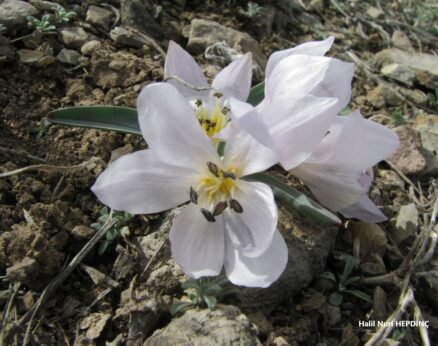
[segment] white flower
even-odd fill
[[[98,178],[92,190],[103,203],[114,209],[137,214],[160,212],[190,201],[176,218],[170,232],[172,255],[187,274],[195,278],[220,274],[223,265],[230,281],[238,285],[262,287],[268,286],[277,279],[284,269],[287,261],[287,246],[276,228],[278,217],[272,190],[265,184],[241,180],[244,176],[267,169],[277,162],[278,158],[273,151],[262,145],[241,129],[232,125],[223,158],[219,156],[207,132],[202,130],[194,113],[193,106],[170,83],[157,83],[145,87],[139,96],[137,104],[140,128],[149,148],[120,158],[110,165]]]
[[[347,116],[338,116],[327,135],[313,154],[301,165],[291,171],[304,182],[322,204],[334,211],[340,211],[345,217],[355,217],[368,222],[379,222],[387,219],[370,199],[367,194],[374,176],[371,167],[392,154],[397,148],[399,144],[399,139],[395,132],[377,123],[363,118],[358,110]]]

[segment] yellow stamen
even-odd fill
[[[214,135],[218,133],[225,127],[227,119],[226,113],[227,113],[226,109],[220,107],[216,100],[213,110],[212,114],[210,114],[205,107],[199,104],[198,109],[195,110],[195,114],[199,121],[201,126],[205,131],[209,137],[213,137]]]

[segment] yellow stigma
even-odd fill
[[[235,169],[230,169],[229,171],[225,172],[218,170],[217,174],[213,174],[213,172],[206,176],[201,179],[198,188],[198,195],[204,204],[208,206],[213,206],[217,205],[217,203],[230,200],[234,194],[236,187],[236,179],[235,175],[238,171]]]
[[[207,110],[202,104],[201,102],[197,103],[197,108],[195,111],[196,116],[198,119],[202,128],[203,128],[209,137],[213,137],[214,135],[218,133],[225,127],[227,119],[226,112],[227,114],[227,110],[224,106],[222,109],[216,100],[213,110],[213,114],[210,114]]]

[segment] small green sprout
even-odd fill
[[[50,21],[50,15],[46,14],[41,19],[41,20],[33,16],[29,16],[27,17],[28,23],[30,27],[34,27],[38,31],[47,33],[48,32],[52,32],[56,30],[56,26],[51,24]]]
[[[255,17],[261,13],[263,9],[263,8],[256,3],[250,1],[247,5],[247,9],[246,11],[242,11],[245,15],[251,18]]]
[[[66,11],[65,8],[60,5],[59,4],[56,8],[55,13],[56,18],[59,23],[68,23],[70,20],[71,19],[76,16],[76,13],[72,11]]]
[[[174,303],[171,308],[171,314],[176,315],[194,307],[207,307],[212,310],[217,306],[217,298],[230,294],[235,293],[236,289],[232,287],[224,287],[224,285],[228,284],[228,279],[224,274],[214,279],[204,277],[196,280],[194,279],[190,279],[183,283],[182,286],[185,290],[190,301],[179,301]]]
[[[7,29],[4,24],[0,23],[0,34],[4,33],[8,30]]]
[[[112,216],[117,222],[106,232],[105,237],[102,241],[98,249],[99,256],[100,255],[104,254],[110,244],[115,240],[122,237],[126,237],[130,235],[130,231],[128,226],[125,226],[127,222],[132,219],[133,215],[126,212],[113,212]],[[96,223],[93,223],[89,226],[97,231],[102,228],[108,221],[111,215],[107,207],[103,207],[100,212],[100,215]]]
[[[344,298],[344,294],[354,296],[358,298],[367,302],[367,303],[371,302],[371,297],[367,294],[357,289],[353,288],[357,287],[357,283],[361,278],[358,276],[349,276],[352,274],[354,267],[354,261],[352,256],[347,256],[345,266],[342,274],[336,277],[332,272],[328,271],[323,273],[318,277],[327,279],[331,281],[335,284],[336,291],[330,294],[329,298],[329,302],[333,305],[338,306],[342,304]],[[352,290],[351,286],[353,286]]]
[[[403,114],[403,111],[400,109],[398,109],[392,113],[392,121],[395,127],[396,126],[402,125],[407,123],[407,122]]]

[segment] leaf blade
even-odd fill
[[[264,98],[264,91],[265,83],[263,82],[260,83],[251,88],[250,93],[248,97],[247,102],[254,106],[257,106]]]
[[[289,186],[278,179],[263,173],[257,173],[245,177],[245,179],[255,181],[263,182],[271,187],[276,197],[290,207],[298,211],[302,215],[323,224],[334,225],[339,226],[343,222],[335,215],[315,202],[311,199],[299,191]]]
[[[82,106],[80,107],[69,107],[58,109],[49,113],[46,118],[50,123],[73,126],[88,128],[92,128],[104,130],[111,130],[119,132],[135,134],[141,135],[141,131],[138,122],[138,116],[135,108],[114,106]]]

